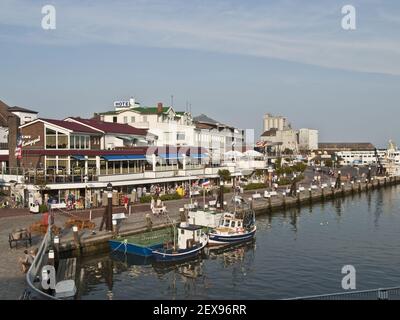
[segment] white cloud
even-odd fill
[[[100,1],[92,2],[52,1],[57,10],[57,30],[51,32],[40,29],[41,13],[41,4],[26,0],[13,1],[3,0],[0,6],[0,38],[6,42],[27,42],[51,45],[101,44],[189,49],[267,57],[326,67],[356,71],[400,75],[400,66],[399,57],[400,49],[398,33],[393,32],[392,28],[400,24],[396,14],[400,7],[386,9],[380,2],[372,0],[354,1],[358,15],[358,29],[354,31],[345,31],[340,28],[342,1],[309,1],[305,4],[290,0],[275,2],[271,4],[265,1],[181,1],[177,0],[155,1]]]

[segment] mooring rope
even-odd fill
[[[123,244],[125,246],[124,253],[125,255],[127,252],[127,247],[128,241],[129,240],[125,239],[118,245],[119,246],[114,249],[113,249],[112,253],[113,252],[117,251]]]

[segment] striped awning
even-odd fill
[[[104,155],[106,156],[102,156],[102,158],[108,161],[118,161],[135,160],[146,160],[146,156],[144,155]]]

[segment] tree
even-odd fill
[[[218,170],[218,174],[221,180],[225,182],[226,181],[230,180],[231,179],[231,175],[230,171],[226,169],[224,169],[220,170],[222,169]]]

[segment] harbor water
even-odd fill
[[[107,253],[82,258],[80,262],[81,278],[78,288],[78,299],[279,299],[338,292],[342,292],[343,266],[352,264],[356,271],[356,290],[363,290],[384,287],[400,286],[400,193],[400,185],[391,188],[375,190],[345,198],[340,198],[300,208],[293,208],[283,212],[261,215],[257,217],[257,234],[254,243],[244,245],[222,252],[206,251],[202,257],[194,261],[168,267],[156,266],[149,261],[123,254]]]

